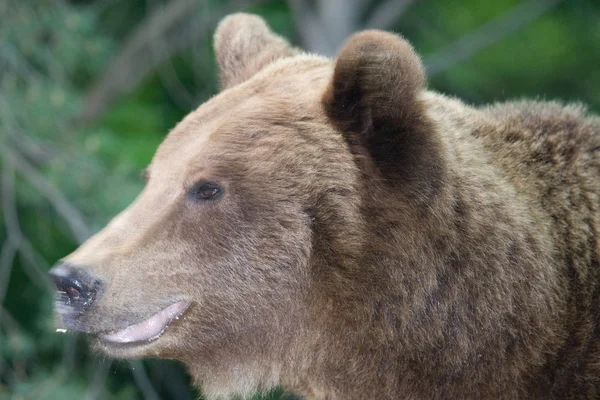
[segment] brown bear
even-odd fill
[[[60,294],[56,304],[65,328],[96,335],[95,348],[117,358],[161,357],[181,360],[209,399],[244,397],[279,386],[306,399],[555,399],[600,397],[600,118],[586,115],[585,107],[525,101],[476,108],[426,89],[423,65],[411,46],[398,35],[370,30],[351,36],[335,60],[299,52],[269,30],[261,18],[237,13],[221,22],[214,39],[223,90],[185,118],[164,140],[147,170],[148,184],[133,204],[51,271]]]

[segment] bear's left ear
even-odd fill
[[[398,35],[374,30],[357,33],[349,39],[339,53],[335,65],[333,76],[323,97],[323,104],[328,117],[340,130],[356,153],[365,155],[370,165],[391,182],[403,182],[419,180],[420,172],[437,170],[439,143],[434,127],[427,117],[419,96],[425,85],[425,73],[420,59],[409,43]]]
[[[225,89],[236,85],[248,79],[270,63],[280,58],[296,54],[296,50],[290,47],[288,43],[281,37],[274,34],[260,17],[250,14],[238,13],[227,16],[220,22],[214,35],[214,47],[220,70],[221,89]]]

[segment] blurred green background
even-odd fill
[[[274,30],[307,49],[332,56],[349,33],[366,28],[392,29],[408,38],[422,55],[430,76],[430,87],[475,104],[525,97],[585,102],[596,114],[600,109],[600,3],[596,0],[498,0],[485,2],[478,0],[312,0],[245,1],[191,0],[97,0],[47,1],[0,0],[0,399],[193,399],[200,395],[189,388],[189,378],[177,363],[155,360],[136,362],[115,361],[90,353],[85,337],[55,333],[52,312],[53,292],[45,271],[132,201],[143,185],[139,175],[163,137],[182,117],[217,91],[217,73],[211,44],[214,27],[225,14],[241,10],[261,14]],[[271,393],[270,399],[281,398],[281,393]]]

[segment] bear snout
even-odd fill
[[[70,264],[61,262],[54,266],[49,273],[56,286],[58,296],[56,302],[59,310],[63,313],[73,313],[78,315],[84,312],[94,301],[102,285],[101,281],[93,277],[81,268]]]

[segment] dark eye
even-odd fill
[[[188,195],[190,198],[196,201],[202,201],[213,200],[221,196],[224,191],[222,187],[215,183],[207,182],[201,182],[196,184],[189,190]]]

